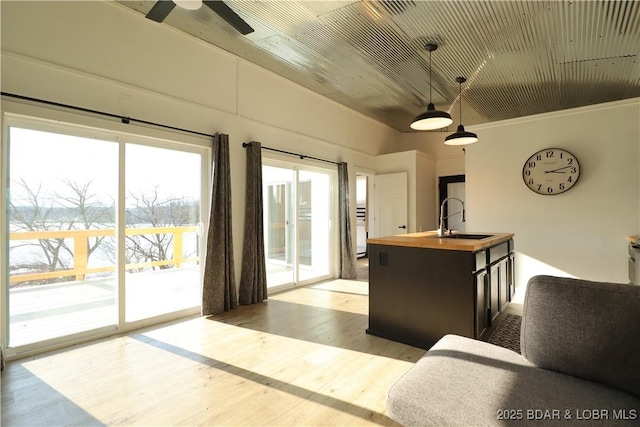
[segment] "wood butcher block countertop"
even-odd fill
[[[398,246],[424,248],[449,250],[466,251],[474,252],[508,241],[514,237],[514,233],[476,232],[465,232],[461,234],[490,235],[492,236],[482,239],[472,239],[441,237],[437,237],[437,231],[432,231],[413,233],[384,237],[367,239],[367,244],[372,244]]]

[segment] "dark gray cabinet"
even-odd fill
[[[508,299],[510,302],[513,298],[515,291],[515,256],[513,252],[513,248],[512,246],[508,258],[507,271],[508,279],[507,277],[509,290],[508,293]]]
[[[510,287],[508,269],[509,257],[505,256],[488,267],[490,272],[489,276],[491,297],[490,304],[490,319],[493,321],[502,313],[510,300],[509,295],[509,291]]]
[[[489,293],[488,288],[489,284],[487,272],[483,269],[475,274],[476,283],[475,326],[475,337],[481,337],[489,326],[489,302],[488,298]]]
[[[500,275],[500,269],[498,264],[493,264],[489,266],[489,274],[490,302],[489,306],[490,316],[489,314],[490,324],[494,321],[500,313],[499,295]]]
[[[515,290],[515,260],[513,252],[513,240],[504,243],[488,249],[487,263],[490,299],[488,310],[489,310],[487,327],[492,325],[496,320],[500,314],[504,312]]]
[[[367,333],[428,349],[445,334],[454,334],[480,339],[509,303],[512,286],[512,261],[513,240],[483,250],[475,252],[376,244],[369,244],[369,325]]]
[[[508,295],[509,290],[508,277],[508,257],[504,257],[498,264],[499,274],[499,308],[500,312],[504,311],[509,300]]]

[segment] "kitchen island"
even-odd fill
[[[431,231],[378,238],[367,239],[369,255],[369,325],[367,333],[427,349],[446,334],[454,334],[483,340],[489,327],[495,326],[515,292],[514,273],[514,246],[512,233],[455,233],[449,236],[438,237],[437,231]]]

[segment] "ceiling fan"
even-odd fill
[[[255,30],[227,5],[223,1],[217,0],[158,0],[145,17],[157,22],[162,22],[174,8],[177,5],[188,10],[195,10],[201,7],[203,3],[216,13],[243,35],[247,35]]]

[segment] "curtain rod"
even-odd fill
[[[276,152],[284,154],[298,157],[301,159],[309,159],[317,161],[324,162],[336,165],[338,165],[341,163],[329,160],[318,158],[311,156],[301,154],[268,147],[262,146],[261,148],[265,150]],[[245,148],[251,145],[251,143],[244,143],[241,145]]]
[[[35,98],[4,92],[0,92],[2,96],[33,102],[40,103],[52,106],[61,107],[70,109],[118,119],[124,124],[128,124],[131,122],[135,122],[167,129],[214,138],[214,135],[177,127],[139,119],[119,115],[81,107]]]

